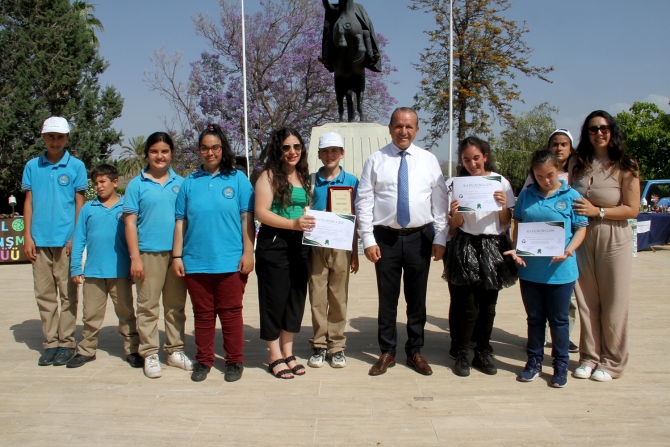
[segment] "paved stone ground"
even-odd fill
[[[352,278],[349,311],[347,367],[339,371],[326,366],[318,370],[308,369],[306,376],[287,381],[275,379],[266,372],[267,351],[259,336],[255,277],[251,277],[245,300],[246,368],[242,380],[231,384],[223,381],[221,357],[205,382],[193,383],[186,372],[165,366],[162,379],[151,380],[125,363],[110,301],[96,361],[77,369],[37,366],[42,340],[29,265],[0,266],[0,445],[42,446],[47,445],[157,445],[294,446],[310,445],[413,446],[453,445],[472,446],[577,445],[594,446],[669,445],[670,429],[669,283],[670,249],[642,253],[634,262],[630,322],[630,362],[624,377],[606,384],[570,378],[566,389],[554,389],[548,386],[550,374],[525,385],[514,380],[525,361],[525,316],[517,286],[501,293],[492,343],[497,355],[498,375],[490,377],[474,371],[469,378],[459,378],[450,371],[453,361],[448,358],[448,291],[440,277],[441,264],[433,263],[429,286],[425,355],[434,368],[434,375],[425,378],[404,366],[404,355],[399,356],[400,363],[383,376],[371,378],[366,373],[378,354],[376,342],[376,286],[372,264],[363,259],[361,272]],[[311,333],[311,316],[307,309],[295,351],[305,364],[310,352],[307,341]],[[187,308],[187,354],[195,354],[191,308]],[[399,308],[400,347],[406,341],[403,304]],[[576,368],[577,354],[571,354],[570,370]],[[546,357],[544,371],[551,371],[551,358]],[[218,355],[222,353],[220,333],[217,340]]]

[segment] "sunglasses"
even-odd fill
[[[292,147],[295,152],[299,152],[303,150],[303,145],[299,143],[295,143],[297,144],[288,144],[282,145],[281,150],[285,153],[289,152]]]
[[[205,154],[211,150],[213,153],[217,154],[221,152],[222,150],[222,146],[220,145],[214,145],[209,147],[204,145],[199,147],[199,150],[201,154]]]
[[[597,135],[599,131],[604,135],[606,135],[610,133],[610,126],[608,125],[603,125],[599,126],[590,126],[588,129],[589,134],[593,135]]]

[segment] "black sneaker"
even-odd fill
[[[196,382],[200,382],[205,380],[207,376],[211,369],[211,368],[203,364],[198,362],[193,367],[193,371],[191,375],[191,380]]]
[[[126,356],[126,359],[129,365],[134,368],[143,368],[144,364],[144,358],[142,357],[137,353],[133,353]]]
[[[79,354],[78,354],[66,363],[66,368],[75,368],[83,366],[86,363],[96,360],[96,355],[90,356],[86,356]]]
[[[571,353],[575,353],[579,352],[579,347],[571,341],[570,340],[569,347],[568,351]]]
[[[38,365],[41,366],[48,366],[52,365],[56,356],[58,349],[59,348],[47,348],[44,352],[40,357],[38,361]]]
[[[497,369],[493,362],[490,350],[487,349],[481,352],[475,352],[475,356],[472,362],[472,367],[487,375],[493,375],[497,374]]]
[[[560,361],[554,361],[554,373],[551,380],[551,387],[561,388],[565,387],[567,384],[568,368],[568,364],[564,362]]]
[[[53,361],[53,366],[61,366],[65,365],[76,355],[76,349],[72,348],[59,347],[57,351],[56,355]]]
[[[537,357],[530,357],[527,362],[523,371],[517,376],[517,380],[521,382],[530,382],[542,374],[542,364]]]
[[[468,360],[468,356],[467,351],[462,351],[458,353],[454,367],[453,372],[457,375],[462,377],[466,377],[470,375],[470,364]]]
[[[231,364],[226,364],[225,372],[224,376],[224,380],[228,382],[233,382],[239,380],[242,376],[244,368],[242,363],[233,363]]]

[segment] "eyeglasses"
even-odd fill
[[[211,150],[213,153],[217,154],[221,152],[222,150],[222,146],[220,145],[214,145],[209,147],[204,145],[199,147],[199,151],[201,154],[205,154]]]
[[[282,145],[281,150],[285,153],[289,152],[292,147],[295,152],[299,152],[303,150],[303,145],[299,143],[295,143],[297,144],[288,144]]]
[[[599,131],[604,135],[606,135],[610,133],[610,126],[608,125],[603,125],[599,126],[590,126],[588,129],[589,134],[593,135],[597,135]]]

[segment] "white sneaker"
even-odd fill
[[[154,354],[145,358],[144,365],[144,373],[146,377],[151,378],[158,378],[162,376],[162,370],[158,355],[159,354]]]
[[[323,366],[326,358],[326,353],[327,353],[326,349],[320,348],[315,348],[312,355],[308,361],[308,366],[315,368],[319,368]]]
[[[167,364],[169,366],[176,367],[182,369],[186,371],[193,371],[193,366],[191,360],[185,355],[183,351],[176,351],[168,355]]]
[[[346,366],[346,358],[344,354],[344,351],[340,351],[330,356],[330,363],[331,367],[336,368],[342,368]]]
[[[574,374],[573,372],[573,377],[581,379],[587,379],[591,377],[593,370],[594,369],[590,367],[585,365],[582,365],[575,369]]]
[[[604,371],[597,369],[593,372],[593,373],[590,378],[593,380],[601,382],[605,382],[610,381],[614,378],[608,373]]]

